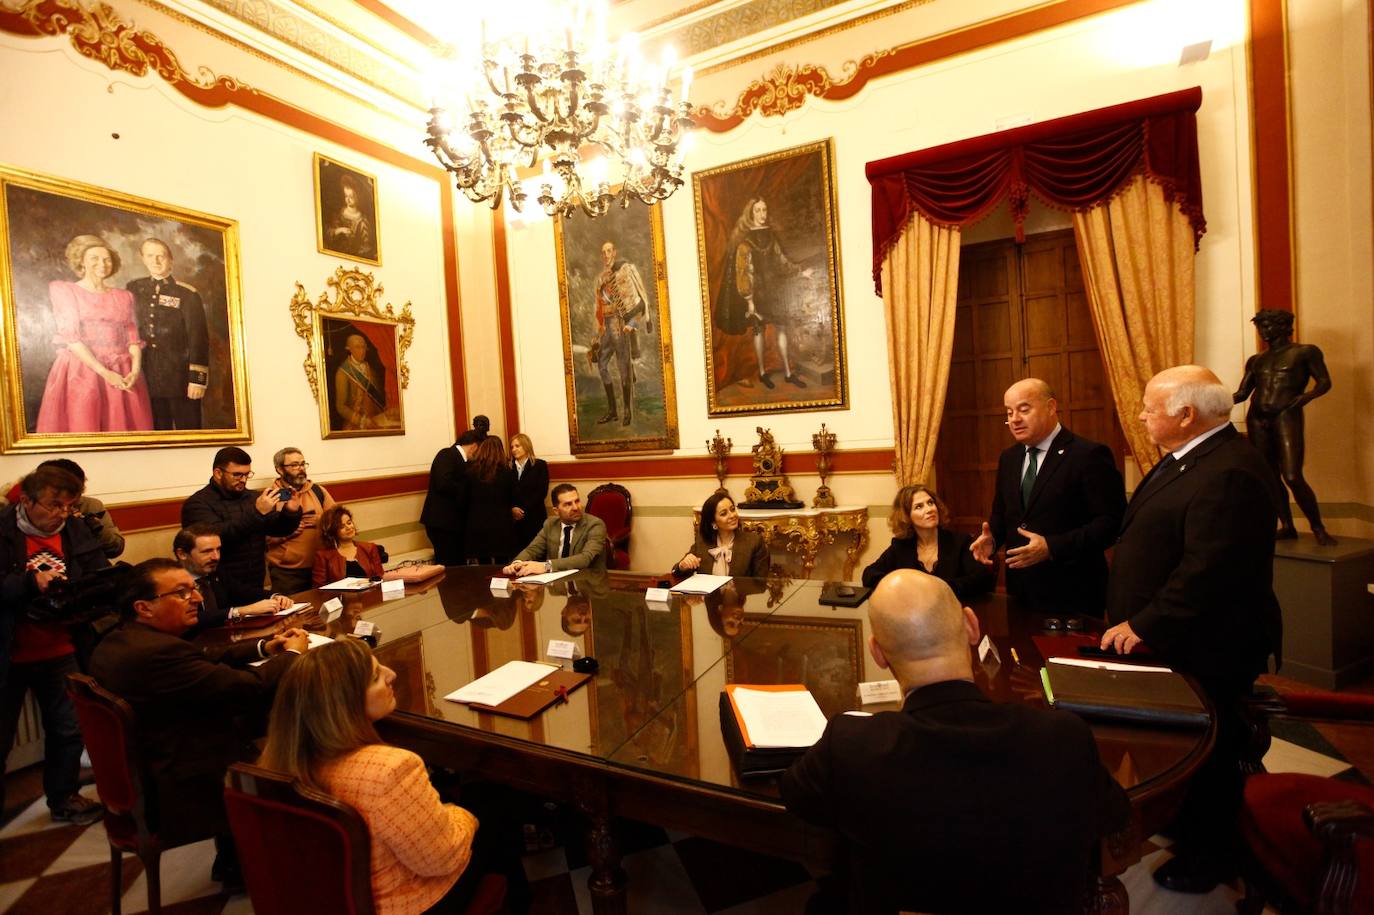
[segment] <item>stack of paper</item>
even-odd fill
[[[354,591],[365,590],[375,585],[380,583],[380,580],[376,581],[366,578],[355,578],[347,577],[342,579],[329,583],[320,586],[320,590],[331,590]]]
[[[473,703],[496,707],[560,668],[538,662],[511,661],[444,697],[448,700],[461,703]]]
[[[531,583],[546,584],[571,575],[575,574],[577,570],[565,570],[559,571],[523,576],[515,580],[524,583]]]
[[[820,738],[826,726],[825,715],[804,685],[796,684],[777,686],[754,686],[728,685],[720,698],[721,734],[741,776],[770,774],[783,771]]]
[[[732,580],[730,576],[721,576],[697,573],[674,586],[671,590],[680,593],[710,594]]]
[[[307,650],[315,648],[321,645],[330,643],[334,640],[320,633],[310,632],[308,638]],[[250,666],[258,667],[267,662],[268,658],[263,660],[252,662]]]

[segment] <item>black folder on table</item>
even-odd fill
[[[1183,676],[1173,671],[1124,670],[1051,663],[1044,668],[1044,684],[1047,697],[1054,708],[1069,710],[1089,718],[1181,727],[1205,727],[1211,719],[1202,700]]]
[[[733,705],[727,693],[720,692],[719,710],[722,736],[739,775],[743,778],[780,774],[804,754],[807,748],[760,748],[747,746]]]

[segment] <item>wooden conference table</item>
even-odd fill
[[[345,607],[341,617],[325,626],[313,610],[289,619],[291,624],[336,635],[351,631],[359,618],[376,624],[379,659],[397,672],[398,712],[378,724],[384,739],[415,751],[430,763],[573,805],[587,817],[591,896],[596,913],[625,912],[624,882],[613,824],[616,817],[633,819],[829,869],[841,849],[836,835],[794,819],[779,803],[776,778],[739,780],[722,740],[717,708],[725,683],[806,683],[828,716],[858,707],[857,683],[890,678],[868,655],[867,609],[820,605],[821,582],[739,579],[709,598],[675,596],[669,605],[645,604],[644,593],[660,576],[624,572],[595,575],[583,572],[545,587],[516,585],[505,597],[489,590],[493,567],[452,567],[436,578],[407,588],[403,596],[384,601],[378,588],[356,593],[308,592],[299,598],[314,603],[339,595]],[[1133,811],[1131,828],[1103,843],[1096,911],[1125,912],[1129,903],[1117,875],[1138,859],[1141,840],[1157,832],[1177,810],[1185,784],[1211,750],[1213,731],[1092,724],[1104,763],[1129,792]],[[594,678],[564,701],[527,721],[479,712],[442,697],[509,660],[543,660],[550,639],[570,640],[601,666]],[[1018,613],[994,595],[975,608],[1001,659],[975,663],[975,680],[995,700],[1043,703],[1038,672],[1041,658],[1030,636],[1041,632],[1041,620]],[[244,628],[232,637],[257,637],[263,631]],[[1024,666],[1012,663],[1014,645]]]

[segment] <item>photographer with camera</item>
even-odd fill
[[[18,501],[0,513],[0,665],[0,743],[6,756],[12,746],[25,695],[31,688],[35,693],[45,734],[44,789],[53,821],[87,825],[101,818],[103,806],[78,794],[82,740],[75,710],[65,691],[65,676],[78,670],[71,625],[63,620],[67,613],[80,613],[79,585],[110,565],[89,525],[70,519],[80,504],[82,481],[60,467],[45,464],[21,480]]]
[[[124,552],[125,539],[111,517],[102,501],[86,494],[87,478],[83,468],[73,460],[63,458],[42,461],[38,467],[53,466],[70,472],[80,480],[83,489],[72,517],[81,519],[97,537],[107,558],[114,560]],[[19,481],[4,487],[5,495],[0,500],[0,509],[18,502],[20,487]]]

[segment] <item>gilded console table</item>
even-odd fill
[[[868,514],[866,506],[838,506],[833,508],[771,509],[739,509],[742,526],[761,535],[770,547],[781,541],[786,550],[801,557],[804,578],[809,578],[821,548],[835,543],[838,536],[847,535],[851,544],[845,549],[844,581],[854,580],[855,567],[868,542]],[[700,524],[700,509],[694,511],[694,526]]]

